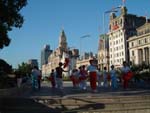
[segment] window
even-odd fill
[[[118,40],[116,40],[116,44],[118,44]]]
[[[117,62],[119,62],[119,59],[117,59]]]
[[[134,42],[132,42],[131,45],[132,48],[134,46]]]
[[[148,41],[147,37],[146,39],[145,37],[145,43],[149,42]]]
[[[110,43],[110,47],[112,45],[111,41]]]
[[[139,44],[141,44],[141,40],[139,40]]]
[[[124,60],[124,58],[122,58],[122,63]]]
[[[123,38],[121,38],[121,42],[123,42]]]
[[[134,51],[132,51],[132,56],[134,56]]]
[[[110,52],[112,52],[112,48],[110,48]]]
[[[121,34],[122,36],[122,31]]]

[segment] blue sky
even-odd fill
[[[5,49],[0,50],[0,58],[5,60],[14,67],[23,62],[27,62],[28,60],[33,58],[40,60],[40,56],[41,50],[45,44],[49,44],[53,50],[58,47],[58,41],[62,27],[66,34],[67,38],[68,46],[73,47],[80,49],[80,37],[88,34],[91,36],[86,38],[82,39],[82,52],[88,52],[93,51],[91,52],[97,53],[98,46],[98,42],[99,34],[103,34],[103,16],[104,12],[109,10],[113,7],[118,6],[122,4],[122,0],[28,0],[28,5],[21,10],[21,14],[24,16],[25,21],[22,28],[18,29],[14,28],[13,31],[9,32],[9,36],[10,36],[12,41],[9,46],[4,48]],[[128,13],[135,14],[139,16],[146,16],[150,17],[150,0],[126,0],[125,4],[128,9]],[[109,25],[108,24],[109,15],[106,15],[105,26]]]

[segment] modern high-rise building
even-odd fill
[[[125,61],[129,62],[129,47],[127,42],[128,38],[135,35],[136,33],[136,28],[137,28],[145,23],[146,20],[145,17],[139,17],[135,15],[127,13],[127,8],[124,6],[123,5],[120,9],[120,14],[118,17],[114,12],[110,14],[109,33],[108,31],[109,41],[109,48],[110,66],[113,65],[117,66],[115,67],[120,67],[122,66],[122,62]]]
[[[44,65],[48,63],[48,58],[49,56],[52,52],[52,50],[50,50],[50,45],[45,45],[41,52],[41,68],[43,64]]]

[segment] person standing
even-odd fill
[[[112,65],[111,68],[110,73],[111,81],[111,85],[112,89],[116,89],[117,87],[117,81],[116,70],[114,69],[114,65]]]
[[[39,91],[41,88],[41,84],[42,74],[40,70],[38,68],[38,87]]]
[[[40,72],[37,66],[34,66],[31,72],[32,78],[32,86],[33,90],[37,89],[38,88],[39,90],[40,86],[39,81],[38,82],[38,77],[41,76]]]
[[[55,88],[56,84],[55,80],[55,76],[54,69],[52,69],[50,75],[50,80],[52,88]]]
[[[18,69],[15,73],[17,80],[17,87],[20,88],[22,83],[22,78],[20,73]]]
[[[123,88],[126,89],[128,88],[128,83],[129,79],[128,78],[128,74],[130,71],[130,69],[125,60],[123,63],[123,67],[121,69],[122,73],[123,77],[122,75],[123,79]]]
[[[85,65],[84,65],[80,67],[79,68],[79,75],[80,87],[81,89],[86,90],[87,86],[86,81],[87,75],[88,75],[86,70],[85,69]]]
[[[79,78],[78,74],[79,76],[78,71],[77,69],[73,69],[71,74],[70,79],[72,82],[74,88],[77,88],[79,85]]]
[[[96,84],[97,78],[97,65],[96,67],[95,63],[93,59],[89,61],[90,64],[87,68],[87,72],[89,72],[90,81],[90,85],[92,90],[92,92],[95,92],[93,93],[97,92],[96,88],[97,88]]]
[[[63,89],[63,72],[69,72],[64,70],[63,71],[62,65],[63,67],[63,63],[61,62],[60,62],[58,67],[56,67],[56,78],[57,88],[62,89]]]
[[[102,73],[100,69],[101,68],[98,68],[97,73],[97,75],[98,87],[101,87],[102,77]]]
[[[107,69],[108,68],[104,67],[103,74],[103,81],[104,81],[103,85],[104,87],[108,87],[108,74]]]

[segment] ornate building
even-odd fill
[[[66,36],[64,30],[62,30],[59,38],[59,44],[58,48],[51,53],[48,58],[48,63],[42,66],[42,75],[44,76],[48,76],[53,68],[55,71],[55,68],[58,66],[59,62],[63,62],[63,64],[65,59],[64,58],[65,56],[63,55],[68,55],[69,61],[70,62],[69,65],[70,63],[69,68],[71,69],[75,67],[76,61],[77,58],[79,53],[78,49],[74,49],[70,50],[67,44],[67,41]]]
[[[138,28],[137,29],[137,34],[134,36],[129,38],[128,41],[129,45],[130,57],[130,62],[131,60],[133,64],[139,65],[144,63],[149,65],[150,63],[150,23],[147,21],[146,23]]]
[[[117,15],[115,13],[111,13],[110,17],[109,30],[108,34],[109,38],[109,48],[110,66],[115,65],[116,67],[120,67],[122,66],[122,62],[125,61],[129,62],[129,52],[128,45],[127,41],[129,37],[134,36],[136,33],[136,28],[137,28],[145,23],[145,18],[143,17],[137,17],[136,15],[130,14],[127,13],[127,8],[124,6],[123,5],[120,9],[120,11],[121,11],[119,16],[115,16]]]

